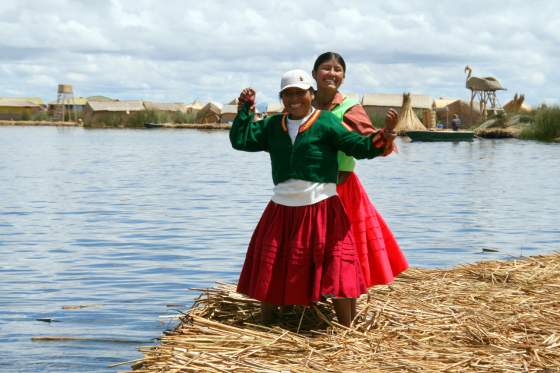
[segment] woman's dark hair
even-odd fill
[[[313,68],[314,73],[315,72],[323,62],[333,59],[339,63],[342,66],[344,74],[346,71],[346,65],[344,60],[342,56],[339,54],[335,52],[325,52],[316,58]]]

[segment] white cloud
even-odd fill
[[[443,1],[428,7],[424,1],[369,2],[350,0],[342,3],[331,0],[264,2],[254,0],[201,2],[174,0],[163,3],[152,0],[108,0],[97,2],[58,0],[11,0],[0,3],[0,97],[19,92],[26,95],[39,95],[48,100],[54,97],[59,81],[73,84],[77,95],[103,94],[123,98],[140,98],[170,101],[190,101],[196,98],[224,102],[231,100],[245,85],[256,87],[260,101],[276,101],[279,76],[290,68],[311,69],[315,56],[327,50],[339,51],[345,58],[349,67],[344,92],[398,92],[409,90],[434,96],[466,97],[464,65],[471,64],[475,75],[496,76],[509,90],[500,94],[504,103],[515,92],[525,93],[527,102],[534,104],[557,97],[559,50],[560,7],[549,1],[524,2],[520,1]]]
[[[26,80],[26,82],[29,86],[34,87],[49,86],[53,86],[57,84],[57,82],[49,75],[29,75]]]

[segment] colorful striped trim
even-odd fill
[[[304,124],[299,127],[299,129],[298,133],[301,133],[305,131],[311,127],[317,119],[319,117],[321,110],[316,110],[311,116]]]
[[[298,133],[301,133],[305,131],[311,127],[317,119],[319,117],[321,110],[316,110],[306,122],[302,124],[299,128]],[[282,116],[281,123],[282,128],[284,132],[288,133],[287,122],[287,114],[283,114]]]

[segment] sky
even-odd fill
[[[310,72],[316,57],[325,51],[335,51],[343,56],[347,65],[346,79],[340,91],[348,93],[411,93],[468,100],[470,92],[465,88],[465,65],[471,65],[474,76],[494,76],[508,91],[498,92],[498,100],[503,105],[517,93],[524,94],[529,105],[560,103],[560,3],[556,1],[440,1],[366,0],[362,1],[300,0],[195,1],[109,0],[1,0],[0,7],[0,97],[21,97],[38,96],[47,101],[55,100],[58,83],[73,84],[75,96],[105,95],[113,98],[188,103],[194,101],[226,103],[234,99],[244,87],[253,87],[257,92],[257,102],[277,102],[281,74],[289,70],[299,68]]]

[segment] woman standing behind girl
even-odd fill
[[[337,189],[338,194],[350,219],[363,275],[368,287],[379,284],[390,284],[396,276],[408,267],[408,263],[391,231],[381,216],[370,201],[360,181],[354,172],[355,161],[349,153],[339,152],[338,158],[339,164],[339,175]],[[346,66],[344,59],[338,53],[327,52],[320,55],[315,61],[312,74],[318,86],[313,104],[318,109],[330,111],[348,127],[354,132],[364,135],[368,135],[376,131],[363,107],[356,101],[342,95],[338,90],[345,78]],[[391,108],[385,119],[385,132],[392,132],[397,122],[397,113]],[[393,150],[393,143],[391,138],[386,134],[385,138],[389,138],[386,144],[384,155],[390,154]]]
[[[331,112],[314,109],[311,104],[314,97],[311,77],[302,70],[292,70],[282,76],[280,94],[286,114],[273,115],[254,123],[255,92],[249,88],[243,90],[239,97],[239,110],[230,131],[230,140],[233,148],[249,152],[266,151],[270,156],[274,187],[272,196],[252,236],[238,283],[237,291],[260,301],[262,322],[269,322],[276,307],[283,305],[309,305],[326,297],[332,298],[339,323],[349,325],[352,319],[351,305],[354,299],[367,291],[358,260],[348,218],[337,194],[337,151],[341,150],[358,158],[372,158],[382,154],[385,149],[379,145],[382,135],[375,132],[366,137],[347,130]]]

